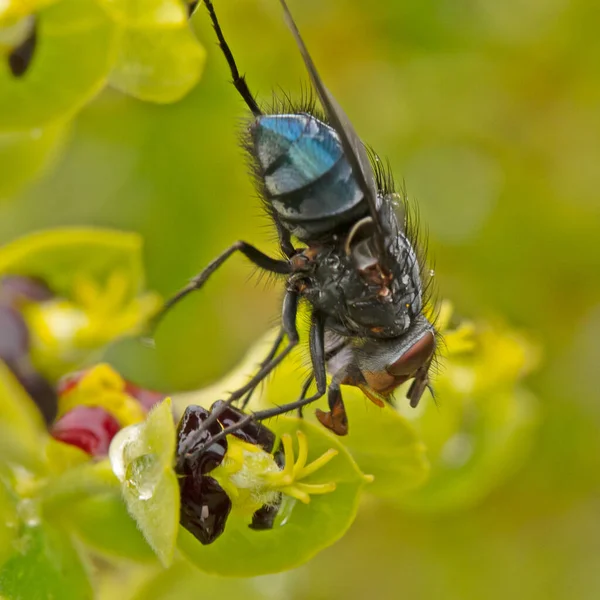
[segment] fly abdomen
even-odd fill
[[[352,170],[343,153],[337,133],[327,125],[309,114],[289,114],[285,115],[266,115],[257,117],[251,128],[253,153],[257,161],[266,199],[286,228],[299,238],[304,240],[322,237],[355,220],[367,212],[362,193],[353,176]]]

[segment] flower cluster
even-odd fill
[[[298,457],[295,461],[291,436],[285,433],[281,439],[282,450],[272,431],[260,424],[248,420],[242,411],[218,401],[208,411],[200,406],[188,406],[178,426],[177,462],[176,471],[180,477],[181,499],[181,524],[204,544],[212,543],[223,533],[228,515],[233,507],[244,513],[252,515],[251,529],[271,529],[278,516],[281,523],[285,522],[285,515],[281,510],[283,496],[309,504],[311,494],[324,494],[335,490],[335,483],[312,484],[301,481],[329,462],[339,452],[331,449],[307,465],[308,445],[306,437],[301,431],[297,431]],[[231,435],[217,437],[227,428],[232,430]]]
[[[110,86],[141,100],[159,103],[172,103],[184,97],[198,82],[204,66],[205,52],[189,24],[190,5],[183,0],[51,0],[1,0],[0,5],[0,170],[3,176],[0,182],[0,200],[11,197],[46,168],[66,145],[70,125],[81,109],[105,87]]]
[[[340,537],[353,523],[364,486],[371,494],[405,508],[447,509],[475,502],[501,481],[522,457],[535,422],[535,407],[521,380],[534,365],[538,354],[527,339],[502,325],[457,320],[449,303],[442,302],[436,324],[443,334],[442,367],[432,381],[443,416],[430,399],[411,411],[400,401],[373,409],[357,387],[347,386],[343,395],[353,430],[343,438],[330,434],[311,413],[304,419],[285,416],[258,424],[250,412],[284,402],[299,371],[294,356],[276,371],[268,386],[257,389],[247,413],[216,398],[243,381],[254,365],[254,356],[227,380],[208,389],[173,395],[173,402],[163,394],[133,385],[105,362],[89,366],[114,339],[140,333],[161,302],[155,294],[144,292],[139,237],[96,230],[65,230],[32,235],[0,249],[0,447],[3,460],[0,481],[0,508],[4,501],[19,525],[10,529],[10,542],[21,548],[31,536],[50,536],[51,516],[70,506],[73,514],[60,516],[66,528],[59,546],[76,555],[69,537],[71,529],[93,547],[121,552],[124,535],[137,539],[136,552],[150,548],[165,566],[181,553],[201,570],[235,576],[251,576],[294,568]],[[109,538],[95,526],[98,501],[124,532]],[[20,573],[20,563],[3,555],[0,550],[0,595],[7,573]],[[75,516],[82,511],[90,517],[81,523]]]
[[[120,429],[126,426],[143,421],[150,409],[166,397],[162,393],[144,389],[124,380],[113,368],[106,364],[100,364],[92,368],[66,376],[58,383],[58,420],[52,424],[50,431],[54,439],[76,446],[95,457],[108,455],[110,442]]]

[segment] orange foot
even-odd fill
[[[348,434],[348,422],[346,413],[342,402],[334,405],[333,409],[328,413],[317,408],[315,412],[317,418],[323,426],[335,433],[336,435],[343,436]]]

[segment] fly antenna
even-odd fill
[[[215,12],[211,0],[203,0],[207,9],[221,49],[229,66],[232,76],[232,82],[236,89],[242,97],[254,116],[259,116],[263,114],[249,89],[244,76],[239,73],[235,60],[223,34]]]

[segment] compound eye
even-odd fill
[[[403,355],[390,365],[386,369],[389,373],[397,377],[404,377],[409,378],[417,372],[419,368],[426,364],[431,358],[435,349],[435,341],[434,334],[430,331],[428,331],[406,351]]]

